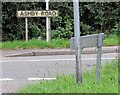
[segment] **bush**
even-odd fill
[[[117,35],[120,35],[120,24],[116,24],[112,30],[111,29],[111,33],[113,33]]]
[[[59,38],[68,38],[68,39],[73,35],[72,28],[72,24],[69,18],[70,17],[65,17],[65,27],[64,28],[62,27],[57,27],[56,30],[52,30],[51,33],[52,33],[52,37],[53,39],[57,38],[61,39]]]

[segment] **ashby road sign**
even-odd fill
[[[17,17],[53,17],[58,16],[58,11],[56,10],[48,10],[36,11],[32,11],[26,10],[28,11],[17,11]]]
[[[44,10],[40,11],[30,10],[19,10],[18,12],[18,9],[16,13],[17,17],[20,17],[25,18],[25,25],[26,33],[25,34],[26,38],[26,42],[28,42],[28,17],[46,17],[47,18],[46,22],[46,26],[47,34],[46,32],[47,36],[46,38],[49,40],[48,38],[50,38],[50,18],[48,21],[48,17],[54,17],[58,16],[58,11],[56,10]]]

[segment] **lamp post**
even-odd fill
[[[49,42],[51,41],[51,37],[50,28],[50,18],[48,17],[46,17],[46,41]],[[46,10],[49,10],[49,0],[45,0],[46,2]]]

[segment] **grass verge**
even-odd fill
[[[69,43],[70,45],[69,40],[61,39],[54,39],[50,42],[52,43],[48,43],[44,40],[42,40],[38,41],[37,39],[33,39],[31,40],[27,41],[29,42],[21,41],[17,41],[9,42],[11,41],[5,42],[3,42],[0,48],[1,49],[28,49],[39,48],[43,49],[44,48],[69,48]]]
[[[17,92],[22,93],[118,93],[118,60],[114,60],[113,62],[112,60],[112,64],[106,64],[102,66],[101,71],[101,78],[98,84],[96,81],[96,73],[95,69],[92,71],[83,72],[83,83],[79,85],[76,83],[75,78],[74,76],[60,76],[62,77],[58,76],[56,80],[46,81],[36,82],[32,84],[30,84],[22,88]]]
[[[1,43],[0,44],[0,49],[28,49],[39,48],[43,49],[41,48],[69,48],[70,46],[70,40],[68,39],[54,39],[49,43],[48,43],[44,40],[39,41],[36,39],[31,39],[33,40],[29,40],[29,42],[21,41],[15,41],[11,42],[9,41]],[[104,46],[107,46],[118,45],[118,37],[115,35],[111,35],[109,36],[105,36],[104,42]]]
[[[118,36],[116,35],[108,35],[110,36],[105,36],[104,43],[105,46],[111,46],[120,44],[119,42],[118,44]]]

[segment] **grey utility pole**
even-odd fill
[[[80,25],[79,12],[79,0],[73,0],[74,14],[74,27],[75,41],[75,47],[76,61],[76,79],[77,83],[82,83],[82,70],[81,57],[81,46],[80,33]]]

